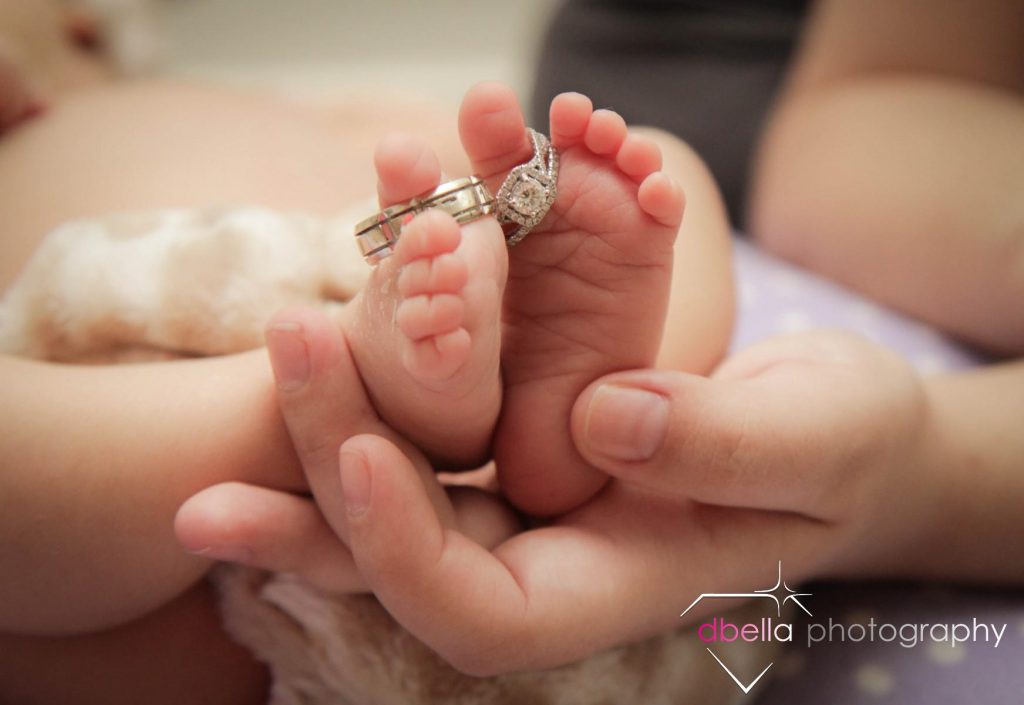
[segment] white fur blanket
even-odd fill
[[[353,244],[351,224],[375,207],[370,201],[332,220],[249,207],[120,215],[70,223],[52,232],[0,303],[0,352],[65,363],[110,363],[232,353],[260,346],[267,316],[285,304],[304,303],[336,311],[359,290],[369,273]],[[372,596],[330,596],[294,578],[224,564],[212,574],[222,594],[222,611],[227,630],[269,666],[273,675],[272,704],[424,705],[433,703],[561,705],[603,703],[646,705],[718,704],[732,701],[743,694],[712,661],[692,630],[681,630],[597,654],[575,665],[480,680],[460,675],[398,625]],[[735,652],[730,663],[739,673],[756,672],[770,659],[763,644]],[[664,605],[667,611],[686,605],[693,596],[680,594],[680,605]]]

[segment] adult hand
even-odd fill
[[[390,440],[401,448],[426,500],[442,526],[457,528],[482,546],[492,547],[519,529],[518,517],[495,495],[470,487],[443,487],[422,454],[383,423],[370,403],[341,332],[323,313],[309,309],[289,309],[276,314],[267,328],[267,342],[278,386],[278,401],[313,497],[238,482],[220,483],[198,493],[181,505],[174,523],[179,541],[189,550],[213,559],[236,562],[264,569],[293,573],[324,589],[339,592],[359,592],[367,589],[346,545],[347,524],[338,471],[338,449],[346,438],[367,432]]]
[[[900,563],[886,561],[887,552],[898,556],[903,548],[896,541],[911,542],[930,519],[941,478],[927,477],[941,445],[929,421],[929,403],[920,380],[901,357],[860,337],[844,332],[823,330],[772,338],[727,359],[710,378],[662,370],[632,371],[608,375],[584,390],[573,411],[572,432],[577,447],[586,460],[630,486],[644,488],[664,498],[687,499],[710,505],[791,513],[824,522],[844,537],[818,569],[833,575],[893,571]],[[884,537],[887,546],[881,550],[871,540]]]
[[[618,479],[586,506],[545,527],[519,534],[489,553],[440,525],[418,488],[410,465],[393,445],[368,435],[346,441],[340,453],[351,545],[356,562],[376,594],[398,620],[462,670],[479,675],[560,664],[611,645],[677,626],[680,611],[700,592],[739,591],[773,585],[777,560],[783,560],[787,580],[884,568],[878,559],[901,540],[909,541],[927,520],[917,508],[930,506],[911,471],[918,461],[926,420],[924,396],[913,372],[895,356],[861,339],[839,334],[809,334],[770,341],[734,358],[710,380],[680,373],[649,371],[615,374],[590,387],[580,398],[573,415],[573,436],[589,460]],[[403,521],[394,521],[398,506],[404,509]],[[871,540],[883,537],[889,542],[881,548]],[[654,391],[654,400],[635,390]],[[652,430],[662,420],[664,432]]]
[[[547,526],[518,534],[490,552],[447,523],[431,502],[415,459],[376,432],[350,438],[342,444],[339,459],[343,501],[323,502],[322,510],[346,538],[358,570],[391,614],[460,670],[478,675],[557,665],[610,646],[678,626],[678,614],[700,592],[745,590],[774,584],[777,560],[784,561],[787,580],[860,568],[857,537],[866,538],[871,516],[885,518],[878,505],[896,506],[903,485],[888,470],[913,460],[923,425],[920,392],[912,374],[898,361],[873,346],[842,336],[806,335],[768,343],[737,357],[710,381],[678,373],[645,371],[610,376],[619,387],[656,391],[669,428],[662,442],[644,428],[637,404],[610,412],[600,407],[615,396],[595,385],[581,396],[573,417],[574,436],[591,461],[619,477],[587,505]],[[337,424],[321,415],[283,404],[293,435],[327,438]],[[613,461],[607,457],[630,447],[614,438],[637,437],[645,441],[649,460]],[[311,382],[327,399],[342,393],[330,377],[313,373]],[[315,474],[337,472],[327,441]],[[752,481],[764,494],[740,486]],[[601,434],[603,446],[587,440]],[[771,473],[782,473],[776,489]]]

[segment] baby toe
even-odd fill
[[[431,295],[421,295],[405,299],[399,304],[396,315],[396,322],[402,333],[411,340],[415,341],[453,331],[461,325],[463,319],[465,306],[462,298],[454,294],[443,293]]]
[[[627,127],[624,119],[616,112],[609,110],[602,109],[594,111],[588,124],[584,136],[584,143],[591,152],[600,155],[609,155],[617,153],[627,135]]]
[[[616,155],[616,163],[619,169],[638,183],[642,182],[647,176],[661,169],[662,165],[662,157],[659,147],[651,140],[640,135],[628,134]]]
[[[441,381],[449,378],[459,371],[471,353],[471,336],[463,327],[453,331],[421,340],[411,341],[403,352],[403,363],[409,372],[422,379],[430,379],[436,381]]]
[[[441,178],[441,169],[438,157],[425,141],[418,137],[403,133],[393,133],[383,138],[376,147],[374,155],[374,162],[378,177],[378,194],[381,205],[385,207],[406,201],[437,187]]]
[[[551,139],[553,146],[558,149],[565,149],[582,141],[593,112],[593,106],[591,101],[587,96],[577,93],[563,93],[553,99],[549,112]]]
[[[459,111],[459,132],[461,140],[474,172],[486,178],[498,176],[529,159],[532,154],[532,144],[526,130],[525,121],[517,97],[510,87],[495,82],[485,82],[472,87],[464,98]]]
[[[685,204],[685,196],[681,186],[673,179],[662,172],[655,172],[647,177],[641,184],[638,190],[637,199],[640,208],[651,217],[662,225],[673,228],[678,228],[682,220]]]
[[[423,258],[434,258],[444,254],[454,252],[460,244],[462,237],[458,224],[453,217],[441,211],[433,209],[416,216],[405,224],[395,250],[396,261],[401,265]]]
[[[458,293],[468,282],[468,268],[462,258],[455,254],[447,253],[436,257],[417,259],[404,266],[398,278],[399,293],[403,298],[432,293]]]

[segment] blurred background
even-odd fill
[[[401,91],[414,98],[422,97],[456,106],[467,87],[482,79],[497,79],[512,85],[524,100],[529,94],[541,33],[557,3],[552,0],[517,0],[513,2],[442,0],[183,0],[156,4],[166,70],[171,74],[249,85],[272,86],[303,97],[343,97],[348,91],[362,96],[373,90]]]

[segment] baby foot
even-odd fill
[[[674,242],[685,205],[680,187],[660,170],[661,154],[651,141],[629,134],[623,119],[613,112],[593,109],[589,99],[579,94],[562,94],[551,105],[551,142],[561,155],[557,197],[547,217],[510,252],[509,278],[505,300],[502,362],[506,396],[495,439],[494,454],[503,491],[516,506],[532,514],[558,514],[579,505],[600,489],[607,478],[586,464],[570,440],[570,414],[576,398],[591,381],[612,371],[653,366],[658,352],[669,296]],[[468,92],[460,110],[460,135],[474,169],[496,193],[507,171],[533,156],[518,101],[510,89],[496,84],[481,84]]]
[[[368,283],[346,310],[346,329],[358,368],[379,413],[391,426],[442,464],[466,467],[484,461],[501,403],[501,388],[499,376],[500,307],[507,274],[507,257],[502,230],[493,217],[480,218],[461,227],[448,214],[432,209],[417,216],[404,226],[394,254],[377,265]],[[436,155],[418,139],[395,135],[379,144],[375,156],[382,207],[405,201],[436,188],[442,176]]]

